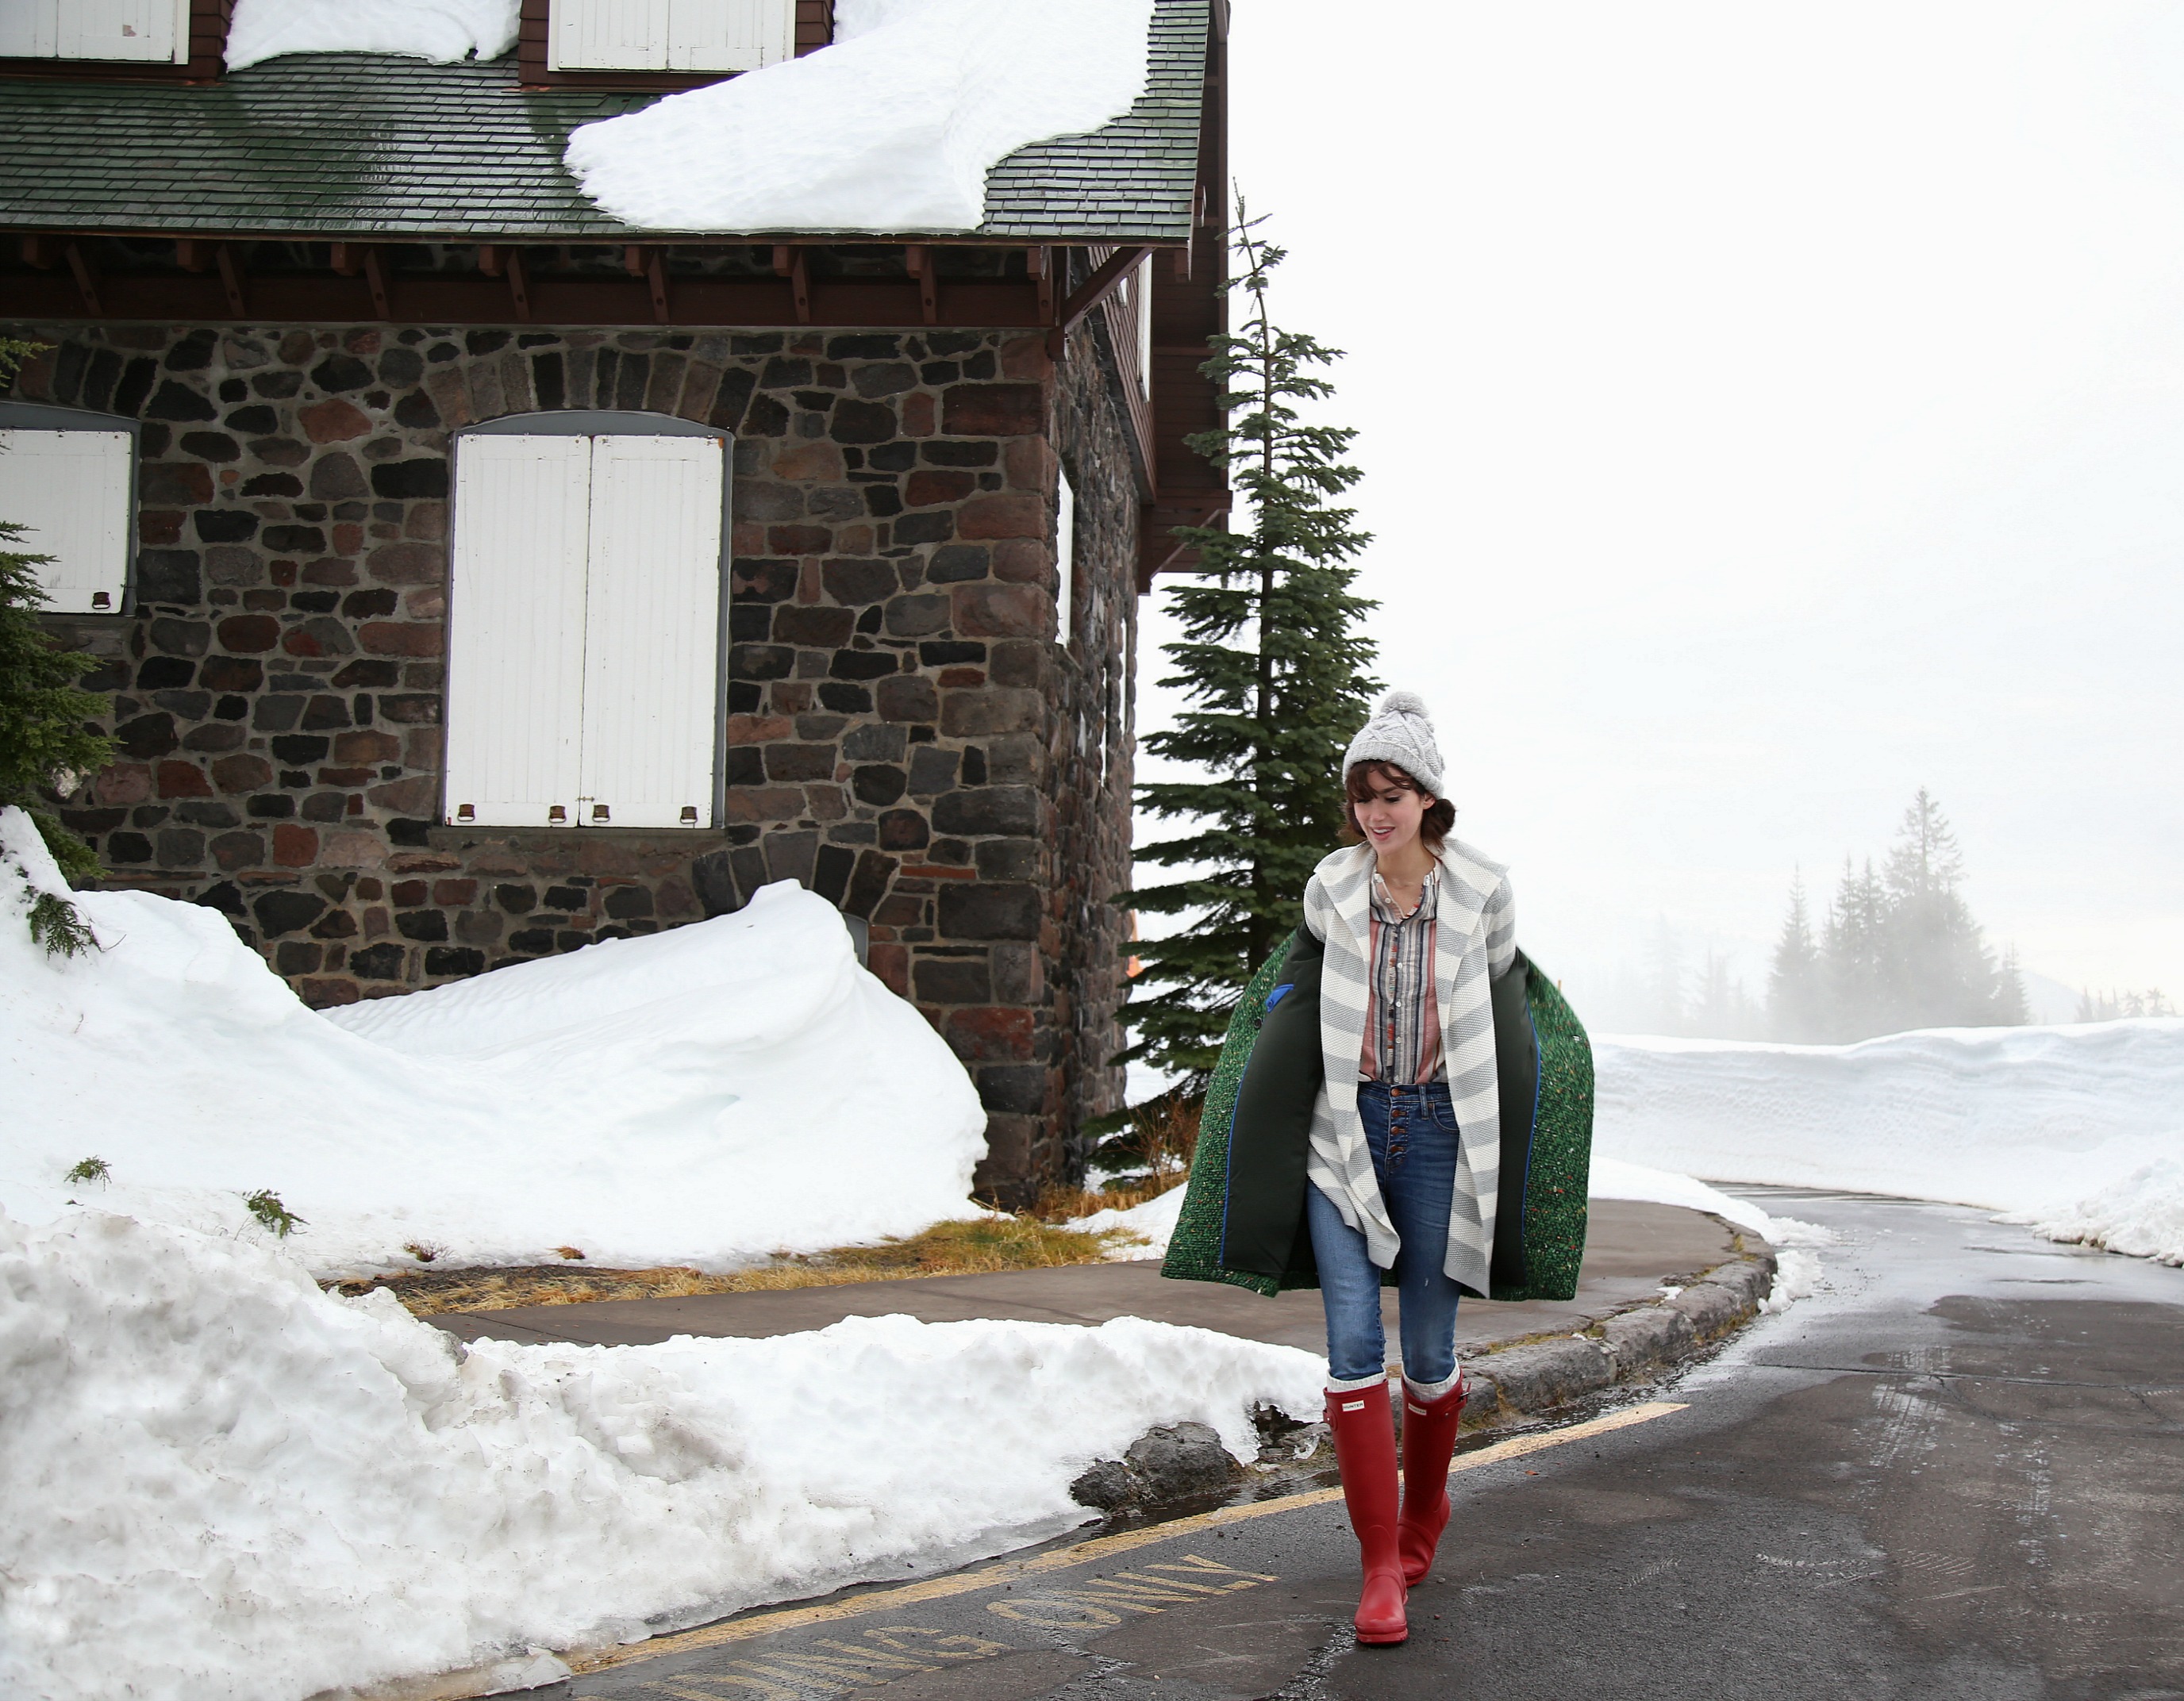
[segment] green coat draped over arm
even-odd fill
[[[1184,1203],[1162,1269],[1164,1276],[1228,1282],[1267,1294],[1318,1285],[1303,1212],[1312,1109],[1322,1077],[1318,1003],[1322,945],[1301,927],[1260,969],[1237,1003],[1209,1087]],[[1491,987],[1500,1081],[1500,1181],[1489,1298],[1568,1298],[1574,1296],[1585,1242],[1593,1104],[1593,1064],[1587,1035],[1560,992],[1520,952]]]

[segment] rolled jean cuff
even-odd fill
[[[1462,1369],[1460,1364],[1447,1377],[1439,1382],[1424,1383],[1405,1376],[1405,1386],[1411,1398],[1423,1403],[1429,1404],[1444,1397],[1454,1389],[1462,1381]]]
[[[1384,1369],[1381,1373],[1355,1379],[1343,1379],[1329,1376],[1325,1382],[1329,1392],[1345,1393],[1368,1388],[1385,1382],[1387,1379]]]

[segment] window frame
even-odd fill
[[[124,497],[124,562],[120,598],[112,609],[75,612],[41,609],[47,618],[77,620],[115,620],[133,617],[136,612],[138,557],[142,546],[138,528],[143,421],[136,419],[87,409],[0,400],[0,431],[87,431],[104,433],[125,432],[131,441]]]
[[[448,562],[447,584],[448,651],[452,659],[454,630],[460,617],[460,595],[454,572],[454,540],[460,523],[457,464],[464,440],[476,436],[640,436],[705,437],[722,440],[720,537],[718,560],[710,809],[713,819],[695,827],[593,826],[576,819],[560,825],[496,827],[450,821],[454,802],[448,792],[448,764],[443,748],[439,777],[441,794],[435,831],[484,833],[583,833],[659,834],[720,833],[727,826],[727,737],[735,435],[726,429],[675,416],[640,410],[557,409],[504,415],[459,428],[450,434],[448,453]]]

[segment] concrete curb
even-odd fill
[[[1462,1426],[1467,1434],[1538,1420],[1619,1384],[1652,1380],[1703,1357],[1755,1317],[1774,1284],[1775,1253],[1754,1237],[1732,1230],[1736,1256],[1707,1269],[1685,1287],[1623,1306],[1575,1333],[1529,1337],[1495,1345],[1462,1361],[1471,1390]],[[1228,1454],[1212,1428],[1191,1423],[1148,1430],[1120,1460],[1098,1460],[1071,1485],[1074,1500],[1115,1521],[1163,1520],[1224,1498],[1250,1483],[1253,1498],[1278,1492],[1278,1485],[1301,1480],[1322,1481],[1331,1459],[1324,1424],[1297,1424],[1265,1408],[1258,1415],[1265,1444],[1254,1467],[1240,1465]]]
[[[1772,1286],[1776,1264],[1774,1252],[1756,1238],[1740,1233],[1736,1241],[1741,1256],[1703,1271],[1696,1281],[1677,1292],[1620,1309],[1576,1335],[1538,1337],[1494,1348],[1463,1365],[1473,1391],[1463,1420],[1467,1431],[1527,1420],[1623,1382],[1652,1377],[1697,1358],[1755,1317]]]

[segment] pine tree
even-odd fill
[[[2031,1020],[2029,1000],[2016,948],[2014,944],[2005,948],[1997,976],[1994,992],[1986,1020],[1987,1025],[2022,1026]]]
[[[1905,1029],[1947,1026],[2021,1025],[2031,1019],[2024,978],[2014,948],[1997,960],[1962,893],[1964,861],[1953,832],[1934,798],[1922,787],[1908,809],[1882,874],[1868,860],[1861,872],[1848,858],[1816,949],[1812,941],[1801,881],[1792,886],[1791,914],[1776,951],[1770,985],[1769,1023],[1779,1037],[1852,1040]],[[2092,1003],[2081,999],[2081,1020]],[[1810,989],[1801,1003],[1800,984]]]
[[[1758,1029],[1758,1014],[1741,980],[1731,977],[1730,959],[1709,946],[1700,974],[1700,998],[1686,1018],[1687,1031],[1694,1035],[1724,1038],[1752,1037]]]
[[[1239,196],[1234,241],[1250,315],[1239,334],[1216,336],[1204,371],[1223,385],[1224,429],[1190,438],[1190,447],[1227,469],[1250,521],[1248,529],[1178,528],[1198,561],[1172,596],[1185,636],[1162,650],[1176,670],[1161,684],[1181,690],[1194,706],[1145,742],[1150,753],[1201,770],[1201,779],[1140,784],[1139,802],[1151,815],[1190,824],[1183,835],[1140,848],[1138,860],[1191,871],[1187,877],[1117,896],[1142,912],[1195,916],[1186,931],[1130,947],[1144,966],[1124,1015],[1136,1038],[1117,1061],[1143,1059],[1181,1078],[1187,1094],[1203,1090],[1235,999],[1258,965],[1301,920],[1302,892],[1313,865],[1337,844],[1346,808],[1341,759],[1379,686],[1368,674],[1376,648],[1358,626],[1374,603],[1353,593],[1353,559],[1371,541],[1336,500],[1361,475],[1343,459],[1357,432],[1303,420],[1299,406],[1327,401],[1334,386],[1312,372],[1340,359],[1340,352],[1273,323],[1266,296],[1284,251],[1264,239]]]
[[[1769,1026],[1775,1037],[1797,1042],[1814,1042],[1825,1037],[1826,1030],[1819,951],[1812,931],[1807,897],[1800,870],[1794,874],[1788,914],[1771,963],[1768,993]]]
[[[1885,878],[1890,902],[1887,936],[1895,1008],[1887,1012],[1891,1026],[1900,1028],[1980,1025],[2003,1020],[1997,1014],[2005,1002],[1997,963],[1961,892],[1964,864],[1953,833],[1930,794],[1922,787],[1904,814],[1897,843],[1887,858]]]
[[[89,655],[58,650],[40,626],[35,612],[48,600],[35,570],[53,558],[14,549],[25,533],[23,525],[0,519],[0,806],[20,806],[31,819],[63,872],[73,884],[97,876],[100,867],[87,847],[63,825],[48,801],[54,788],[72,789],[77,777],[98,772],[112,758],[111,741],[91,731],[86,723],[107,710],[109,700],[80,689],[79,681],[98,664]],[[0,380],[8,377],[36,346],[0,339]]]
[[[1888,1014],[1896,1006],[1887,932],[1889,918],[1888,895],[1869,859],[1861,872],[1847,856],[1841,881],[1823,931],[1822,952],[1825,1022],[1827,1038],[1844,1041],[1890,1030],[1892,1025]]]
[[[1657,914],[1656,928],[1645,952],[1650,1031],[1664,1035],[1679,1035],[1685,1031],[1686,1011],[1680,944],[1664,913]]]

